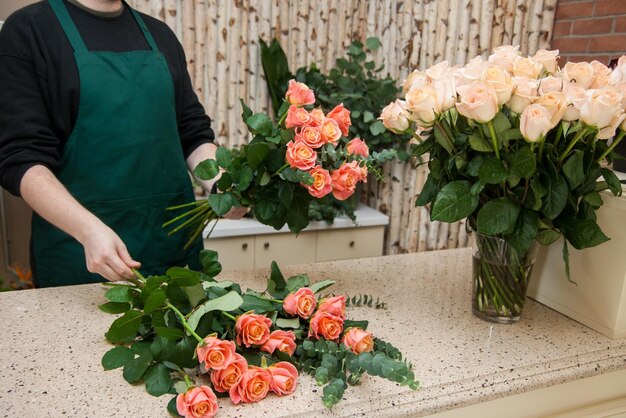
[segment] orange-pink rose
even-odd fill
[[[295,351],[296,347],[295,339],[295,335],[292,331],[288,331],[276,330],[271,333],[270,337],[266,343],[261,346],[260,350],[267,352],[271,354],[276,350],[287,354],[291,357]]]
[[[365,158],[369,156],[369,149],[367,145],[364,141],[359,138],[354,138],[347,144],[346,148],[348,153],[352,154],[359,155]]]
[[[333,119],[328,118],[323,120],[321,127],[321,135],[323,139],[324,143],[330,143],[336,145],[338,141],[341,137],[342,133],[337,122]]]
[[[198,346],[196,350],[198,361],[204,363],[206,370],[217,370],[224,369],[232,360],[236,349],[235,344],[231,341],[221,340],[213,336],[208,336],[204,338],[204,345]]]
[[[314,104],[315,100],[315,96],[313,91],[309,87],[303,83],[299,83],[292,79],[289,82],[289,86],[285,96],[285,99],[291,104],[300,106]]]
[[[326,142],[322,135],[321,129],[319,127],[309,126],[304,127],[304,128],[296,130],[296,134],[294,139],[294,143],[299,141],[303,142],[311,148],[314,149],[319,148],[325,144]]]
[[[268,368],[267,371],[271,374],[272,378],[271,390],[278,395],[283,396],[295,392],[297,379],[299,375],[297,370],[293,364],[284,361],[282,362],[278,362]]]
[[[286,313],[293,316],[297,315],[305,319],[310,317],[315,309],[316,305],[316,301],[314,293],[310,288],[302,287],[294,293],[290,293],[283,301],[283,308]]]
[[[308,335],[310,337],[318,338],[323,337],[328,340],[337,340],[340,336],[343,330],[344,319],[329,312],[318,310],[311,319],[310,323],[310,327]]]
[[[293,168],[294,168],[306,171],[314,167],[316,162],[317,156],[316,152],[303,141],[291,141],[287,144],[286,159],[287,163]]]
[[[314,108],[309,114],[311,118],[311,120],[309,124],[309,126],[321,127],[322,123],[325,119],[325,116],[323,111],[319,108]]]
[[[285,121],[285,125],[287,129],[304,126],[308,125],[312,119],[307,110],[301,107],[298,107],[294,105],[291,105],[288,110],[287,116]]]
[[[248,364],[246,360],[242,355],[235,353],[232,361],[224,368],[220,370],[213,370],[210,377],[215,391],[223,393],[229,391],[231,387],[239,383],[243,375],[248,370]]]
[[[332,191],[332,180],[329,172],[320,166],[316,166],[308,172],[313,178],[313,183],[310,185],[302,184],[309,192],[313,197],[320,198],[328,194]]]
[[[350,111],[343,106],[343,103],[341,103],[328,113],[326,117],[332,119],[336,121],[340,129],[343,136],[347,136],[349,132],[349,127],[351,126]]]
[[[331,173],[331,177],[334,197],[339,200],[345,200],[353,194],[357,184],[361,180],[363,173],[355,164],[345,163],[339,168]]]
[[[344,335],[342,339],[342,343],[355,354],[359,354],[364,352],[368,352],[372,351],[374,343],[372,334],[360,328],[349,328]]]
[[[254,366],[250,366],[243,375],[239,383],[231,387],[229,391],[229,395],[233,403],[237,404],[241,402],[248,403],[257,402],[265,398],[271,387],[272,383],[272,376],[267,370]]]
[[[216,415],[218,408],[217,400],[216,396],[210,387],[206,386],[201,386],[199,387],[193,387],[189,389],[184,393],[179,394],[176,399],[177,412],[186,418],[210,418]]]
[[[239,346],[244,345],[249,348],[252,345],[262,345],[269,339],[270,333],[270,328],[272,324],[271,320],[265,316],[251,313],[241,314],[238,318],[235,325],[236,341]]]
[[[338,296],[331,297],[322,300],[318,308],[318,311],[324,311],[340,317],[345,317],[346,301],[346,295],[340,295]]]

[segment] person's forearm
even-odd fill
[[[84,235],[89,230],[91,225],[101,222],[98,218],[82,206],[67,190],[47,167],[41,165],[37,165],[30,168],[24,175],[20,184],[20,192],[22,197],[32,209],[49,222],[70,235],[83,244],[85,239]]]
[[[186,161],[188,169],[193,173],[194,170],[198,164],[205,160],[210,159],[215,159],[217,147],[214,143],[206,143],[197,147],[188,157]],[[196,179],[207,192],[210,193],[214,183],[219,179],[219,174],[215,178],[205,181],[206,180],[201,180],[196,177]]]

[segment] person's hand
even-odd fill
[[[132,259],[120,237],[110,228],[98,220],[92,227],[87,229],[80,240],[84,247],[87,267],[89,272],[99,274],[109,281],[115,281],[132,279],[136,276],[131,269],[140,267],[142,264]]]
[[[248,207],[242,207],[244,206],[238,207],[234,206],[222,217],[228,219],[235,220],[239,219],[246,215],[249,209]]]

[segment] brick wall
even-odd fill
[[[552,48],[560,50],[561,65],[568,61],[587,61],[596,60],[608,65],[611,59],[626,55],[626,0],[558,0],[553,33]]]

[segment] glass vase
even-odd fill
[[[526,253],[521,254],[504,239],[485,235],[474,232],[472,249],[473,255],[473,294],[472,309],[475,316],[487,321],[499,323],[513,323],[519,321],[525,302],[529,279],[536,257],[538,245],[535,240]]]

